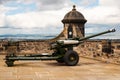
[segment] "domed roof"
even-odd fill
[[[87,21],[82,14],[83,13],[81,13],[77,11],[76,12],[75,5],[73,5],[73,7],[72,11],[69,12],[65,15],[63,20],[61,21],[64,23],[72,23],[70,22],[77,23],[81,23],[79,22],[85,23]]]

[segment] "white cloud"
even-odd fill
[[[1,27],[5,26],[6,20],[6,15],[5,14],[7,11],[15,9],[16,8],[5,7],[4,5],[0,5],[0,27]]]
[[[65,1],[59,0],[50,0],[52,1],[46,0],[34,0],[36,1],[32,0],[18,0],[15,2],[19,3],[23,3],[28,4],[34,2],[36,3],[38,7],[38,11],[30,12],[22,13],[11,15],[7,15],[5,14],[7,11],[15,9],[15,7],[9,7],[11,6],[7,7],[3,5],[7,2],[9,3],[11,1],[7,0],[2,1],[0,3],[1,3],[0,6],[0,12],[4,13],[2,14],[4,15],[0,15],[1,20],[0,18],[1,23],[0,21],[0,26],[4,27],[5,26],[17,28],[27,28],[42,27],[46,27],[50,26],[53,27],[62,26],[61,20],[62,20],[66,12],[66,8],[65,10],[64,7],[70,5],[72,2],[69,0],[63,0]],[[15,0],[10,0],[13,1]]]
[[[0,4],[3,4],[11,2],[21,3],[28,4],[32,3],[36,3],[38,10],[55,10],[59,9],[70,6],[71,5],[73,5],[73,1],[72,3],[71,0],[2,0],[1,2],[0,0]]]
[[[0,27],[3,27],[5,24],[5,17],[2,13],[0,16]]]
[[[5,7],[4,5],[0,5],[0,27],[6,27],[7,23],[7,16],[5,15],[7,11],[17,9],[13,7],[12,8],[10,7]]]
[[[99,4],[102,6],[110,6],[108,7],[112,6],[111,7],[115,6],[120,7],[120,0],[99,0]]]
[[[0,14],[5,14],[5,12],[7,12],[8,10],[12,10],[17,8],[5,7],[4,5],[0,5]]]
[[[64,15],[68,12],[72,10],[72,4],[74,3],[69,0],[52,0],[50,3],[49,0],[17,0],[17,2],[23,2],[27,3],[36,2],[39,9],[38,11],[22,13],[14,15],[5,15],[5,12],[13,8],[9,7],[1,6],[0,4],[0,13],[3,13],[0,16],[0,26],[3,26],[7,24],[9,27],[22,28],[26,28],[43,27],[48,27],[48,26],[52,27],[63,26],[63,23],[62,25],[61,21],[64,17]],[[119,17],[120,11],[120,4],[119,6],[120,0],[99,0],[99,5],[95,7],[89,8],[85,8],[80,6],[77,6],[77,10],[81,12],[84,15],[88,22],[86,23],[90,23],[97,24],[95,23],[102,24],[113,24],[120,23],[120,15]],[[85,0],[89,2],[91,1],[87,0]],[[87,2],[82,2],[85,4]],[[10,0],[6,0],[4,1],[8,1]],[[95,0],[93,0],[94,3]],[[2,1],[1,3],[3,3]]]
[[[36,0],[37,4],[39,10],[57,10],[62,8],[67,7],[71,5],[73,5],[73,1],[72,3],[71,0]]]
[[[36,12],[32,12],[24,13],[20,14],[12,15],[7,16],[7,20],[9,21],[6,21],[10,23],[8,23],[9,25],[7,26],[11,26],[17,28],[30,28],[39,27],[37,28],[44,27],[49,27],[47,26],[51,27],[55,27],[62,26],[62,25],[61,21],[64,15],[63,16],[64,12],[61,10],[57,10],[59,11],[50,11]]]
[[[120,23],[120,15],[119,17],[120,11],[120,0],[99,0],[99,5],[95,7],[89,8],[87,8],[79,7],[78,11],[81,11],[87,20],[88,22],[86,23],[91,23],[95,24],[99,23],[97,24],[116,24]]]
[[[93,23],[106,24],[113,24],[120,23],[119,18],[120,20],[120,15],[119,17],[120,12],[118,8],[116,7],[108,7],[98,6],[100,7],[96,7],[91,9],[84,9],[83,12],[85,16],[85,17],[88,21],[88,23]]]

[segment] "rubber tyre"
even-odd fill
[[[64,56],[64,60],[65,64],[69,66],[73,66],[77,65],[77,64],[79,61],[79,54],[78,56],[77,52],[70,50],[66,52]]]

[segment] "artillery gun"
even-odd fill
[[[8,67],[13,66],[15,61],[22,60],[55,60],[59,63],[64,63],[69,66],[73,66],[77,65],[77,64],[79,61],[79,56],[77,52],[72,49],[73,47],[77,46],[82,43],[86,40],[90,38],[94,37],[108,33],[113,32],[115,32],[115,29],[110,29],[112,30],[109,30],[96,34],[86,37],[80,38],[75,38],[64,40],[58,40],[55,42],[51,44],[51,48],[50,49],[55,51],[51,54],[50,53],[46,54],[42,53],[43,54],[30,54],[22,55],[10,54],[6,55],[5,60],[6,60],[5,63],[6,63]]]

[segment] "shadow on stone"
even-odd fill
[[[19,63],[15,63],[14,66],[16,67],[20,67],[18,66],[23,67],[41,67],[40,62],[21,62]]]
[[[96,63],[92,63],[88,62],[87,63],[83,63],[79,64],[82,66],[83,65],[92,65]]]
[[[55,66],[67,66],[63,63],[56,63],[58,62],[54,63],[53,62],[51,63],[45,63],[46,65]]]

